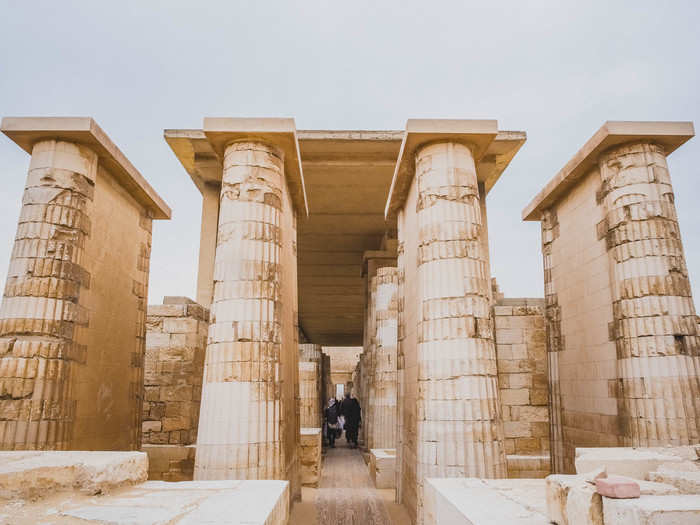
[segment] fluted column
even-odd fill
[[[425,477],[506,477],[502,422],[498,397],[496,361],[489,301],[490,280],[485,248],[481,240],[482,222],[475,164],[470,148],[459,143],[445,142],[425,145],[415,155],[415,175],[418,191],[417,213],[418,235],[418,294],[419,304],[418,349],[418,434],[417,452],[419,495]],[[419,507],[418,522],[422,522],[422,511]]]
[[[696,316],[677,219],[670,177],[663,148],[655,143],[627,143],[609,150],[598,159],[603,186],[600,194],[606,213],[604,229],[609,256],[614,319],[611,334],[616,343],[618,380],[617,393],[623,443],[627,446],[685,445],[699,442],[700,386],[698,379],[700,364]]]
[[[299,344],[299,392],[300,414],[300,426],[303,428],[320,428],[322,425],[322,419],[323,401],[321,398],[322,382],[321,373],[322,346],[313,344]]]
[[[85,241],[90,235],[90,218],[97,170],[97,155],[85,146],[58,140],[44,140],[34,145],[0,313],[0,450],[33,449],[56,450],[68,449],[71,440],[76,403],[71,386],[71,369],[74,363],[84,363],[86,358],[86,327],[88,323],[88,313],[81,295],[89,286],[89,275],[83,264]]]
[[[384,267],[378,269],[374,279],[376,289],[374,302],[375,328],[374,361],[374,397],[372,407],[372,419],[369,423],[369,427],[374,429],[372,434],[373,448],[396,448],[397,374],[397,267]]]
[[[283,213],[291,213],[291,208],[283,208],[284,170],[283,153],[279,148],[260,142],[233,142],[225,148],[214,276],[215,283],[205,369],[194,479],[284,479],[285,460],[281,437],[281,396],[280,373],[282,289],[294,283],[282,283],[281,257]]]

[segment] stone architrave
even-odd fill
[[[398,459],[401,478],[397,484],[398,494],[416,523],[423,523],[423,483],[428,477],[506,477],[506,463],[490,304],[490,272],[481,202],[525,137],[516,134],[498,133],[496,121],[409,120],[386,207],[386,217],[398,216],[400,274],[402,311],[399,332],[402,387],[400,412],[403,427]],[[493,144],[504,146],[500,151],[510,156],[502,163],[487,154]]]
[[[547,312],[552,450],[553,469],[573,472],[575,447],[648,446],[683,445],[695,443],[700,439],[698,405],[700,350],[696,317],[681,240],[666,157],[695,134],[691,122],[606,122],[523,211],[523,220],[542,220]]]
[[[194,479],[290,479],[293,498],[300,496],[298,391],[299,363],[297,308],[296,247],[296,215],[307,211],[293,119],[215,119],[204,120],[204,133],[213,150],[223,159],[214,274],[213,298],[204,375]]]
[[[0,130],[32,155],[0,313],[0,449],[9,450],[131,450],[140,448],[146,301],[148,285],[152,219],[168,219],[171,211],[92,118],[4,118]]]

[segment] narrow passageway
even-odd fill
[[[304,488],[302,502],[294,505],[291,514],[290,525],[307,525],[311,523],[322,525],[399,525],[411,523],[404,508],[394,502],[394,489],[376,489],[370,477],[368,467],[360,450],[348,448],[344,437],[336,441],[336,448],[324,450],[321,478],[318,489]]]

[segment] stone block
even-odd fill
[[[614,474],[635,479],[647,479],[648,472],[655,471],[662,463],[680,463],[684,460],[680,457],[642,448],[638,449],[622,447],[610,447],[606,448],[576,448],[575,468],[577,473],[584,473],[600,468],[605,468],[609,474]]]
[[[671,495],[669,496],[642,496],[636,499],[621,499],[603,498],[603,511],[606,525],[618,524],[631,525],[687,525],[700,523],[700,497],[692,495]]]
[[[392,489],[396,487],[396,481],[395,477],[396,467],[396,449],[370,449],[369,472],[374,484],[377,489]]]
[[[11,523],[24,523],[29,515],[37,522],[115,524],[172,524],[191,525],[200,524],[221,525],[233,523],[256,525],[286,525],[289,518],[290,486],[288,481],[274,480],[222,480],[218,481],[186,481],[178,482],[148,481],[134,487],[119,489],[113,493],[96,498],[83,495],[67,494],[65,498],[53,499],[50,505],[31,504],[0,507],[0,514]]]
[[[700,495],[700,471],[691,472],[685,471],[677,471],[666,468],[651,472],[648,477],[650,481],[671,485],[677,488],[683,494],[691,494]]]
[[[639,484],[633,479],[622,476],[617,476],[613,475],[606,478],[600,478],[596,479],[596,492],[602,496],[619,499],[639,498],[641,493]]]
[[[148,459],[145,453],[138,452],[68,451],[13,451],[0,453],[0,499],[33,499],[47,496],[58,491],[77,490],[93,494],[106,492],[117,487],[139,483],[147,479]]]
[[[558,525],[603,525],[602,497],[595,491],[592,484],[588,483],[584,476],[570,475],[551,475],[546,477],[546,494],[547,518],[552,522]]]
[[[160,432],[162,428],[162,424],[161,421],[143,421],[142,424],[142,432]]]
[[[301,479],[302,485],[316,487],[320,479],[322,455],[322,432],[321,428],[300,428],[300,449]]]
[[[514,389],[503,389],[500,391],[501,395],[501,400],[502,404],[507,405],[525,405],[529,404],[529,390],[526,388]]]

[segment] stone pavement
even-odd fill
[[[290,525],[330,524],[339,525],[397,525],[411,522],[404,508],[393,502],[394,490],[376,490],[369,475],[369,471],[362,454],[359,450],[347,448],[344,437],[336,441],[336,449],[327,449],[324,454],[321,478],[318,489],[303,488],[303,502],[294,504],[291,514]]]

